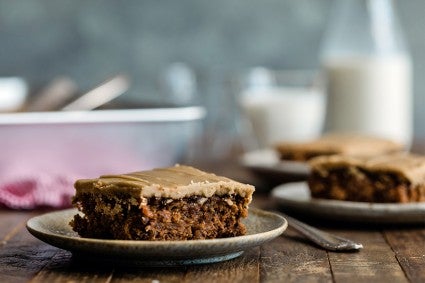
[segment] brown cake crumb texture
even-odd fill
[[[312,171],[308,181],[312,197],[319,198],[365,202],[392,203],[420,202],[425,201],[425,158],[420,156],[406,155],[391,155],[374,158],[359,158],[339,156],[323,157],[319,157],[311,161]]]
[[[253,190],[252,186],[247,185],[247,194],[238,194],[231,190],[226,194],[214,194],[210,195],[192,194],[180,197],[166,197],[151,195],[143,197],[143,186],[135,186],[123,189],[123,184],[127,186],[133,182],[123,182],[114,176],[118,180],[99,184],[99,180],[92,180],[93,187],[87,190],[89,182],[76,183],[77,193],[72,202],[84,215],[76,215],[70,224],[81,237],[132,240],[178,240],[207,239],[229,237],[242,235],[246,233],[246,229],[241,220],[248,215],[248,208]],[[206,177],[216,176],[185,166],[179,169],[180,179],[182,175],[181,169],[189,169],[198,175],[198,171],[207,174]],[[226,182],[215,185],[217,191],[226,191]],[[227,180],[234,185],[239,183],[217,176],[222,181]],[[174,180],[173,173],[165,169],[164,173],[171,174],[170,178]],[[208,181],[204,184],[210,187],[215,184]],[[159,172],[155,171],[156,179]],[[140,176],[140,180],[147,180]],[[150,175],[149,171],[141,172],[146,173]],[[135,172],[130,175],[135,176]],[[158,183],[162,182],[158,178]],[[179,190],[177,186],[174,190]]]

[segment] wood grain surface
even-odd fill
[[[280,237],[261,246],[246,251],[241,257],[224,262],[206,265],[160,268],[109,266],[95,262],[82,262],[72,256],[70,252],[53,247],[38,240],[28,233],[25,227],[26,220],[45,211],[24,212],[2,209],[0,213],[0,282],[150,282],[199,282],[203,283],[220,282],[347,282],[425,282],[425,226],[407,227],[368,227],[344,225],[330,225],[314,221],[310,223],[332,233],[363,243],[364,249],[359,252],[347,253],[327,252],[310,243],[290,228]],[[265,194],[257,194],[252,205],[262,208],[272,208],[273,205]]]

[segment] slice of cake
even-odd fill
[[[296,143],[292,142],[283,142],[276,145],[276,149],[282,160],[301,161],[306,161],[317,156],[338,154],[358,156],[373,156],[403,151],[403,146],[400,144],[386,139],[374,137],[352,134],[330,134],[313,141]]]
[[[246,229],[240,220],[248,215],[248,206],[251,201],[254,190],[253,186],[237,182],[230,179],[201,171],[192,167],[178,165],[174,167],[157,169],[120,175],[106,175],[96,179],[87,179],[79,180],[75,183],[76,193],[73,199],[73,203],[84,215],[77,214],[70,223],[74,230],[82,237],[132,240],[178,240],[219,238],[236,236],[245,234]]]
[[[385,202],[400,203],[425,201],[425,156],[400,153],[375,157],[354,157],[338,155],[332,156],[323,156],[312,159],[309,163],[311,167],[311,174],[308,181],[312,197],[341,200],[367,202]]]

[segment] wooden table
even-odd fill
[[[335,224],[317,221],[311,223],[327,231],[356,240],[364,245],[364,249],[359,252],[351,253],[328,252],[314,246],[289,228],[282,236],[262,246],[247,251],[239,258],[225,262],[208,265],[165,268],[139,268],[107,267],[95,263],[89,264],[76,261],[70,252],[53,247],[38,240],[28,233],[25,227],[26,220],[45,211],[17,211],[2,209],[0,213],[0,282],[163,282],[306,282],[425,282],[425,227],[401,227],[353,226],[349,224]],[[265,193],[256,193],[253,206],[274,210],[274,204]],[[223,169],[228,174],[240,176],[236,170],[230,171]]]

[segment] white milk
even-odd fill
[[[342,58],[327,60],[324,63],[328,84],[328,101],[326,130],[356,132],[380,136],[396,140],[409,146],[412,138],[411,72],[411,63],[408,56],[401,56],[374,58],[361,57],[357,58]]]
[[[271,87],[263,89],[253,89],[245,91],[240,98],[240,102],[243,112],[251,123],[254,134],[260,146],[265,147],[270,146],[281,141],[303,141],[312,139],[318,137],[321,133],[323,127],[325,114],[325,104],[324,95],[319,90],[303,88],[281,87]]]

